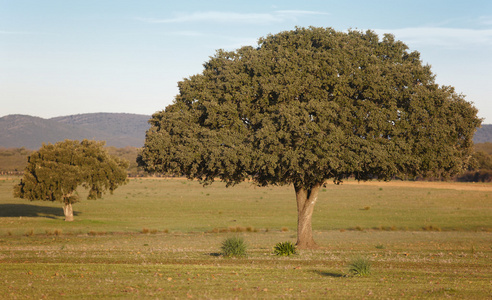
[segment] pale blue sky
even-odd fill
[[[72,114],[96,112],[119,112],[151,114],[168,106],[178,92],[177,82],[202,71],[202,64],[220,48],[232,50],[245,45],[256,45],[257,38],[302,26],[332,27],[342,31],[349,29],[374,30],[379,34],[392,33],[414,50],[419,51],[424,62],[430,64],[439,84],[452,85],[479,109],[479,114],[487,125],[492,123],[492,105],[489,100],[492,90],[492,0],[468,0],[464,1],[442,0],[407,1],[391,0],[333,1],[327,0],[307,1],[231,1],[83,0],[0,0],[0,116],[11,114],[28,114],[45,118]]]

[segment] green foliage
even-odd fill
[[[247,246],[243,238],[237,237],[230,237],[223,241],[222,244],[221,248],[223,255],[230,257],[238,257],[245,256],[246,254],[246,250]]]
[[[105,142],[88,141],[90,140],[76,141],[67,140],[54,144],[44,144],[39,150],[32,153],[28,158],[28,163],[21,182],[13,188],[15,197],[37,200],[59,201],[65,203],[73,203],[79,200],[76,190],[79,185],[89,189],[88,199],[94,199],[101,198],[104,191],[108,190],[112,193],[118,186],[126,183],[126,170],[128,162],[109,155],[103,147]]]
[[[296,246],[292,243],[289,241],[285,242],[281,242],[277,243],[274,247],[274,253],[279,256],[289,256],[293,254],[296,254]]]
[[[468,171],[464,173],[457,177],[457,181],[472,182],[492,182],[492,143],[482,143],[474,145],[475,152],[471,156],[471,158],[468,167]]]
[[[473,153],[469,170],[471,171],[474,170],[492,170],[492,154],[489,154],[483,151],[477,151]]]
[[[349,264],[349,273],[354,276],[369,276],[371,273],[371,263],[368,258],[360,257],[355,257]]]
[[[257,48],[245,47],[229,52],[219,50],[204,66],[203,72],[178,83],[179,91],[174,103],[162,111],[154,114],[139,161],[148,171],[187,176],[209,183],[218,178],[232,185],[250,177],[260,185],[293,183],[306,189],[330,179],[339,181],[351,176],[361,180],[376,178],[383,179],[395,176],[448,176],[461,172],[472,150],[472,136],[481,121],[476,117],[477,110],[451,87],[438,86],[429,65],[423,65],[418,52],[409,52],[407,46],[388,34],[381,38],[371,31],[363,32],[357,31],[339,32],[329,28],[316,28],[310,27],[286,31],[260,39]]]

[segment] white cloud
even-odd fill
[[[25,35],[32,34],[34,33],[28,32],[11,31],[8,31],[0,30],[0,34],[3,35]]]
[[[274,12],[277,14],[282,15],[290,15],[294,16],[309,15],[329,15],[329,13],[313,11],[299,10],[279,10]]]
[[[165,19],[152,19],[146,18],[144,19],[140,18],[139,20],[151,23],[176,23],[199,22],[231,23],[263,24],[278,23],[290,19],[295,19],[302,16],[309,15],[326,15],[326,13],[310,11],[296,10],[280,10],[272,13],[247,13],[225,12],[214,11],[204,12],[197,12],[186,14],[176,14],[174,17]]]
[[[387,33],[394,34],[397,39],[413,45],[426,45],[446,47],[457,48],[465,48],[478,45],[488,46],[492,46],[492,29],[474,29],[452,28],[430,27],[418,27],[414,28],[392,29],[384,29],[374,30],[380,35]]]
[[[205,34],[200,32],[194,31],[173,31],[175,32],[170,32],[167,34],[177,36],[194,37],[201,37],[206,36]]]
[[[166,19],[140,19],[150,23],[177,23],[200,22],[206,22],[229,23],[266,23],[277,22],[280,20],[274,16],[270,14],[245,14],[230,12],[202,12],[187,14],[177,14],[175,17]]]
[[[479,18],[478,19],[479,23],[482,25],[491,26],[492,24],[492,16],[483,16]]]

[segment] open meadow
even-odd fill
[[[490,299],[492,295],[492,184],[405,182],[379,182],[359,183],[349,181],[340,185],[328,183],[320,193],[313,217],[314,238],[323,249],[302,251],[296,255],[280,257],[273,254],[273,248],[277,242],[296,241],[297,212],[293,186],[259,188],[246,182],[228,189],[220,182],[204,187],[197,182],[178,179],[138,178],[97,200],[84,200],[74,205],[75,222],[65,222],[60,203],[36,202],[13,198],[12,188],[20,178],[0,178],[0,299],[54,299],[65,298],[92,299],[96,298],[209,299],[290,298],[315,299],[380,299],[433,298]],[[232,236],[241,236],[248,245],[246,257],[238,258],[223,257],[220,243]],[[371,275],[362,277],[351,276],[347,265],[356,257],[368,258],[371,263]]]

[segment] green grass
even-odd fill
[[[199,183],[178,179],[132,179],[129,184],[117,189],[113,195],[105,194],[104,199],[94,200],[84,200],[74,205],[75,222],[67,224],[58,221],[63,220],[61,204],[40,201],[34,202],[13,198],[11,189],[15,181],[0,181],[0,234],[6,230],[16,231],[20,227],[33,227],[38,234],[54,226],[66,232],[84,233],[90,230],[112,232],[141,232],[142,228],[174,232],[205,232],[223,228],[250,227],[260,230],[287,230],[295,233],[297,223],[296,206],[294,190],[291,186],[261,188],[245,183],[229,188],[219,182],[203,188]],[[331,230],[424,230],[424,228],[438,228],[442,231],[456,230],[461,231],[492,231],[490,219],[492,212],[492,192],[436,189],[419,189],[408,187],[384,187],[383,191],[376,186],[328,184],[320,193],[313,217],[313,228],[320,231]],[[84,189],[79,192],[84,196]]]
[[[227,190],[221,182],[204,188],[197,183],[178,179],[163,180],[137,179],[100,200],[80,202],[74,205],[75,222],[65,223],[59,203],[33,202],[12,198],[13,180],[0,180],[0,299],[74,298],[81,299],[107,298],[212,299],[290,298],[321,299],[373,298],[378,299],[446,298],[487,299],[491,296],[492,222],[492,196],[490,191],[468,191],[384,186],[344,185],[329,185],[321,192],[313,218],[314,238],[324,249],[298,251],[298,256],[278,257],[271,250],[278,241],[295,240],[296,212],[294,192],[291,187],[258,188],[245,183]],[[231,235],[231,228],[235,228],[234,233],[248,244],[247,257],[230,259],[221,255],[221,243]],[[361,277],[348,276],[347,266],[359,255],[371,261],[371,276]],[[256,230],[237,230],[237,228],[252,228]]]
[[[490,234],[481,232],[421,232],[417,234],[410,232],[375,232],[367,233],[330,231],[318,235],[318,240],[326,245],[333,244],[324,250],[302,251],[296,257],[282,258],[271,254],[272,233],[245,233],[241,236],[251,245],[246,258],[229,259],[217,254],[224,236],[219,234],[188,233],[147,235],[135,234],[96,236],[75,236],[47,237],[39,235],[31,237],[1,237],[0,242],[0,298],[57,298],[61,296],[76,298],[118,297],[127,298],[137,297],[156,298],[185,298],[189,295],[198,298],[239,298],[246,299],[254,297],[341,298],[440,298],[448,296],[472,299],[485,299],[490,296],[492,276],[489,263],[491,257]],[[372,275],[367,277],[348,277],[346,266],[354,256],[367,255],[372,259]],[[383,240],[387,246],[384,250],[374,249],[374,240]],[[288,238],[288,233],[274,233],[274,239]],[[475,246],[472,252],[471,243]]]

